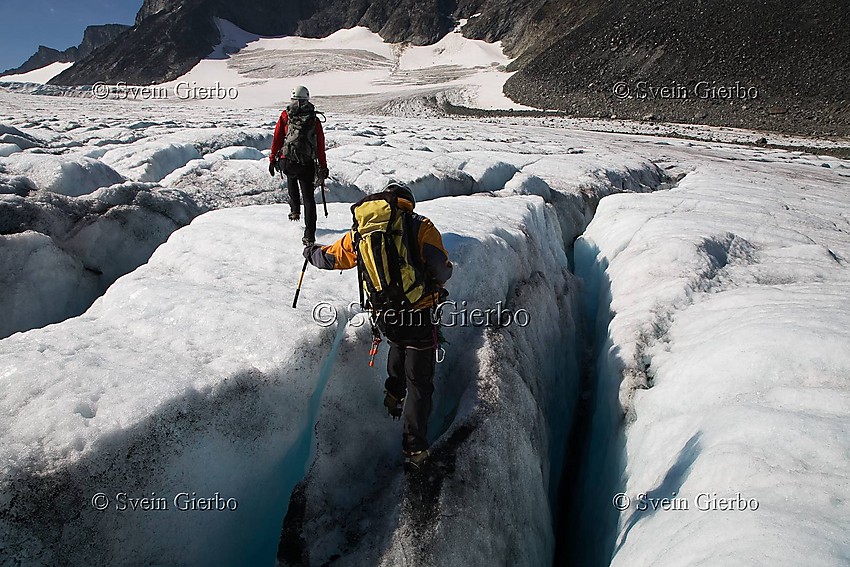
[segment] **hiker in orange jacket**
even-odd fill
[[[404,233],[412,259],[418,263],[424,277],[422,297],[409,310],[396,317],[377,316],[378,325],[390,344],[387,365],[388,377],[385,382],[385,405],[390,415],[396,418],[403,416],[403,455],[407,469],[418,469],[428,456],[427,425],[432,406],[433,383],[437,342],[437,329],[434,324],[433,309],[449,294],[443,287],[452,274],[453,266],[443,245],[441,235],[430,220],[413,212],[415,200],[409,188],[398,183],[390,183],[384,191],[396,195],[398,209],[403,212]],[[316,244],[304,247],[304,255],[314,266],[328,270],[342,270],[356,267],[358,262],[355,246],[355,231],[351,230],[335,243],[325,246]],[[367,198],[375,198],[381,195],[374,195]]]
[[[305,86],[298,86],[292,92],[290,104],[282,112],[276,126],[270,156],[269,172],[273,177],[277,168],[286,176],[290,208],[289,220],[299,221],[300,217],[301,201],[303,197],[305,212],[305,230],[302,242],[306,245],[315,243],[317,215],[314,183],[317,161],[321,179],[326,179],[329,173],[327,165],[325,142],[321,121],[317,118],[315,108],[309,101],[309,93]]]

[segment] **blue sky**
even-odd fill
[[[19,66],[42,45],[62,50],[80,43],[84,29],[89,25],[111,23],[133,24],[136,13],[142,5],[142,0],[0,0],[0,71]]]

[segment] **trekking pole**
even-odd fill
[[[309,260],[310,259],[305,259],[300,276],[293,301],[292,308],[296,308],[297,303],[301,288],[302,284]]]
[[[322,201],[324,209],[324,213],[325,217],[328,217],[328,212],[325,195],[325,179],[323,178],[321,183],[322,195]]]

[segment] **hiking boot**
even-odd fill
[[[299,221],[300,219],[300,213],[298,212],[290,212],[288,216],[289,220],[292,221]]]
[[[429,450],[423,450],[421,451],[404,451],[404,460],[403,464],[406,471],[413,472],[420,470],[424,465],[429,456]]]
[[[307,237],[303,237],[305,238],[302,238],[302,244],[305,246],[311,246],[315,243],[315,239]]]
[[[398,398],[385,390],[384,404],[387,409],[390,416],[395,420],[400,419],[403,411],[404,397]]]

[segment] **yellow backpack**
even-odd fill
[[[361,307],[374,311],[383,311],[389,309],[409,309],[422,298],[425,288],[417,242],[409,240],[405,229],[407,212],[398,208],[398,197],[390,191],[367,196],[351,207],[354,219],[353,242],[356,254],[360,288]],[[364,295],[368,297],[368,301],[364,301]]]

